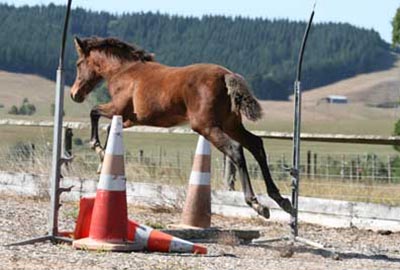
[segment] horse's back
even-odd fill
[[[143,124],[155,124],[159,126],[172,126],[190,120],[196,114],[209,114],[211,110],[228,109],[230,102],[228,98],[224,80],[225,74],[232,73],[224,67],[217,65],[200,63],[182,67],[171,67],[156,63],[148,63],[142,64],[141,72],[137,86],[133,95],[134,109],[140,123]]]

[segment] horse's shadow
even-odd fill
[[[360,252],[350,252],[335,250],[331,250],[333,251],[303,246],[296,246],[292,247],[288,246],[284,246],[278,247],[270,245],[263,245],[264,248],[277,250],[282,251],[291,247],[293,254],[300,253],[308,253],[326,258],[330,258],[335,260],[358,259],[363,259],[380,261],[391,262],[395,262],[400,263],[400,257],[391,257],[385,254],[367,254]]]

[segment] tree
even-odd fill
[[[8,112],[10,114],[12,114],[17,115],[18,113],[18,108],[14,105],[12,105],[12,106]]]
[[[306,23],[284,20],[253,19],[241,17],[205,16],[201,18],[164,15],[157,13],[126,13],[122,15],[115,15],[105,12],[95,12],[79,8],[74,10],[66,46],[66,54],[72,56],[65,59],[65,70],[75,70],[76,55],[71,36],[114,36],[131,43],[139,42],[140,47],[157,54],[157,61],[168,65],[179,66],[202,62],[208,62],[222,65],[237,73],[242,74],[248,81],[257,97],[280,100],[286,100],[291,93],[299,47]],[[304,90],[324,85],[361,73],[384,69],[394,64],[394,57],[390,52],[390,48],[375,31],[359,28],[348,24],[332,23],[323,23],[313,26],[305,55],[303,70]],[[57,65],[58,45],[58,37],[60,29],[59,18],[64,16],[64,7],[55,5],[15,7],[7,4],[0,4],[0,20],[1,24],[0,39],[0,69],[15,72],[34,73],[54,80],[54,69]],[[109,98],[104,86],[92,94],[96,102],[106,102]],[[65,84],[72,84],[75,76],[74,72],[66,72]],[[396,30],[400,27],[396,16]],[[395,39],[400,40],[400,32]]]
[[[392,21],[392,28],[393,26],[392,33],[392,44],[393,46],[397,46],[400,45],[400,8],[398,8],[394,17]]]
[[[18,112],[18,114],[23,115],[33,115],[36,111],[36,106],[30,103],[29,102],[28,98],[24,98],[22,104],[19,109]]]
[[[393,46],[397,46],[400,45],[400,8],[398,8],[392,22],[393,29],[392,30],[392,44]],[[400,120],[398,120],[395,125],[394,130],[394,135],[399,136],[400,134]],[[397,151],[400,151],[400,146],[396,145],[394,145],[394,149]]]
[[[400,136],[400,118],[396,123],[394,129],[394,134],[392,135],[399,136]],[[394,149],[397,151],[400,151],[400,146],[398,145],[394,145]]]

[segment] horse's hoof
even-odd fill
[[[102,164],[101,162],[98,166],[96,173],[99,174],[101,173],[102,168]]]
[[[266,206],[264,206],[260,204],[254,204],[252,205],[253,209],[255,209],[257,213],[267,219],[271,218],[270,217],[270,212],[268,207]]]
[[[288,199],[285,198],[283,199],[279,202],[279,206],[286,212],[290,214],[293,214],[294,212],[294,210],[291,203]]]
[[[105,153],[104,149],[101,149],[98,153],[98,154],[100,158],[101,162],[103,162],[105,154]]]
[[[97,149],[95,148],[101,145],[97,142],[95,141],[90,141],[89,144],[90,148],[93,150]]]
[[[235,183],[234,182],[230,182],[228,185],[228,191],[235,191]]]

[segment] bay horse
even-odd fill
[[[130,127],[134,125],[144,125],[162,127],[169,127],[187,122],[193,130],[206,138],[219,150],[230,158],[237,168],[243,190],[246,203],[262,216],[269,219],[270,213],[268,207],[259,203],[255,195],[249,177],[243,147],[249,150],[260,166],[266,186],[268,195],[286,212],[292,213],[293,209],[289,200],[282,197],[270,174],[262,139],[245,129],[242,123],[242,114],[250,120],[255,121],[261,118],[262,112],[260,105],[252,94],[243,77],[221,66],[212,64],[197,64],[181,67],[171,67],[156,62],[153,55],[133,45],[128,44],[115,38],[101,38],[95,37],[80,39],[76,37],[74,41],[78,56],[76,79],[71,89],[71,98],[76,102],[81,103],[100,81],[106,81],[111,99],[109,103],[94,106],[90,113],[91,121],[91,145],[93,149],[102,149],[98,133],[98,123],[100,117],[112,118],[113,115],[122,115],[124,128]]]

